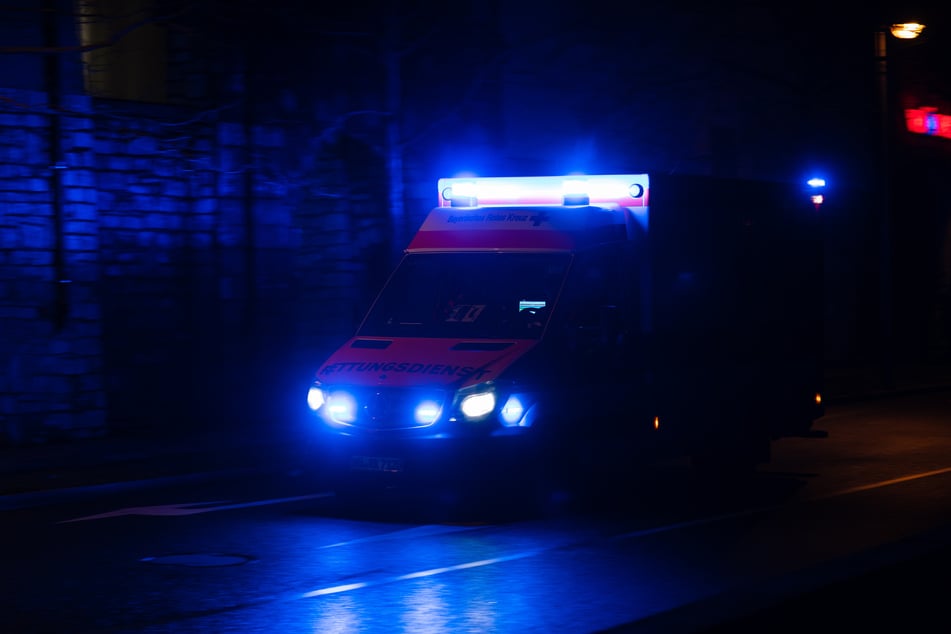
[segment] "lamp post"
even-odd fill
[[[921,34],[925,25],[915,22],[893,24],[875,31],[875,54],[880,123],[879,128],[878,182],[880,233],[880,318],[882,388],[891,388],[894,383],[894,356],[892,278],[890,176],[890,122],[887,65],[887,38],[889,33],[897,39],[914,39]]]

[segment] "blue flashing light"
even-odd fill
[[[590,199],[586,181],[581,179],[567,179],[562,183],[563,199],[565,205],[589,205]]]
[[[451,202],[451,206],[455,207],[459,206],[468,207],[476,206],[478,203],[478,197],[477,186],[475,182],[467,181],[463,181],[454,183],[443,190],[443,197]]]
[[[415,410],[415,420],[421,424],[426,425],[434,423],[438,418],[441,412],[441,408],[439,404],[434,401],[424,401],[417,406]]]
[[[818,211],[825,201],[825,196],[820,192],[826,185],[825,179],[817,177],[813,177],[807,181],[807,185],[811,188],[811,192],[809,196],[814,208]]]
[[[335,422],[345,424],[354,422],[356,419],[356,403],[353,397],[349,393],[339,391],[330,394],[326,404],[328,416]]]
[[[516,426],[522,421],[525,411],[522,401],[518,395],[511,395],[500,410],[500,415],[502,424],[508,427]]]
[[[939,122],[939,118],[936,112],[926,114],[925,121],[926,134],[931,135],[937,135],[940,129]]]
[[[437,188],[440,206],[451,206],[548,205],[584,205],[613,204],[634,209],[646,209],[649,180],[647,174],[615,174],[611,175],[585,175],[522,177],[456,177],[439,179]]]

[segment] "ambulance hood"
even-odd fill
[[[459,388],[498,378],[503,371],[537,344],[538,340],[476,340],[421,338],[381,338],[355,337],[336,351],[318,370],[317,379],[326,384],[372,385],[401,387],[416,386],[438,386]]]

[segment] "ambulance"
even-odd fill
[[[769,461],[772,442],[787,435],[805,435],[821,415],[823,287],[821,226],[816,201],[799,185],[697,176],[642,173],[562,176],[443,178],[437,184],[438,205],[428,214],[352,337],[319,366],[306,398],[323,467],[344,483],[492,483],[513,487],[543,478],[608,482],[651,460],[685,458],[693,465],[743,471]]]

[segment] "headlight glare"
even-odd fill
[[[330,394],[327,398],[326,406],[329,418],[335,422],[340,423],[353,423],[356,419],[356,403],[353,397],[349,393],[341,391],[337,391]]]
[[[318,385],[311,385],[307,394],[307,404],[310,409],[315,412],[323,406],[325,402],[325,398],[323,390]]]
[[[496,402],[495,393],[490,391],[471,394],[463,398],[460,406],[460,410],[467,419],[476,419],[484,417],[494,410]]]

